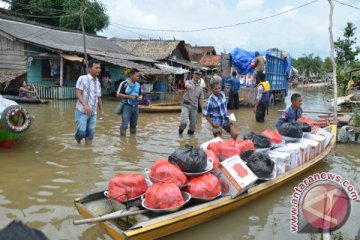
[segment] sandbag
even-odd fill
[[[305,117],[304,116],[302,117],[298,119],[297,118],[297,122],[304,122],[310,125],[311,128],[315,127],[314,126],[314,122],[311,118]]]
[[[172,164],[166,160],[159,160],[151,167],[150,172],[150,176],[158,181],[167,183],[171,183],[175,184],[179,186],[186,184],[187,180],[187,178],[185,175],[177,165]]]
[[[174,164],[179,166],[182,171],[191,173],[195,173],[202,172],[206,169],[207,165],[207,157],[205,152],[201,149],[192,147],[193,146],[189,146],[183,149],[177,150],[170,155],[168,159],[170,163]]]
[[[244,135],[243,139],[246,140],[251,140],[254,144],[256,148],[267,148],[271,147],[271,143],[269,139],[267,137],[260,135],[256,134],[253,132],[252,132],[245,135]]]
[[[193,178],[189,180],[188,185],[185,189],[186,192],[190,193],[191,197],[198,198],[210,198],[215,197],[219,194],[221,190],[221,186],[219,181],[217,177],[211,173],[207,173]]]
[[[212,171],[218,168],[219,164],[219,159],[217,155],[211,150],[205,150],[207,157],[208,161],[212,162],[213,164],[213,166]]]
[[[291,123],[288,122],[284,123],[278,128],[279,133],[283,136],[285,136],[295,138],[302,138],[303,134],[303,133],[302,129],[298,127],[295,123]]]
[[[273,130],[269,128],[267,129],[260,134],[270,139],[270,142],[273,144],[280,144],[282,142],[282,138],[280,134],[276,131]]]
[[[179,187],[174,184],[170,183],[156,183],[148,188],[145,194],[145,203],[147,207],[154,209],[161,209],[174,208],[184,204],[184,200],[181,192],[179,188]]]
[[[311,128],[309,124],[305,122],[296,122],[295,125],[302,129],[303,132],[311,132]]]
[[[247,165],[256,176],[260,178],[268,178],[272,175],[274,167],[274,162],[270,159],[269,155],[264,152],[254,152],[249,158],[247,162],[246,163]]]
[[[141,195],[142,194],[144,194],[147,189],[147,184],[145,179],[143,175],[137,174],[117,174],[109,181],[108,190],[109,198],[114,199],[120,202],[123,202],[132,199]]]

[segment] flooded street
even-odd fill
[[[37,105],[24,105],[34,117],[33,123],[23,140],[11,149],[0,149],[0,229],[16,217],[32,227],[40,228],[50,239],[110,239],[97,225],[73,226],[72,220],[81,218],[74,206],[73,200],[88,193],[106,189],[108,182],[115,173],[135,172],[143,174],[143,168],[149,168],[156,160],[165,159],[175,150],[187,144],[197,145],[212,138],[211,128],[205,119],[199,116],[196,136],[178,136],[178,129],[180,113],[154,114],[140,113],[137,135],[120,138],[119,133],[120,117],[113,113],[118,103],[105,98],[103,102],[107,117],[105,121],[98,121],[94,141],[91,147],[76,144],[74,139],[75,125],[74,120],[75,101],[56,101],[49,104]],[[351,182],[359,192],[360,145],[338,145],[332,155],[313,169],[262,198],[235,211],[209,222],[169,236],[163,239],[310,239],[309,235],[290,234],[290,200],[294,187],[305,177],[316,172],[329,171],[337,173]],[[269,127],[274,127],[279,114],[278,110],[286,107],[290,102],[291,90],[285,102],[271,107],[264,123],[256,123],[252,108],[243,107],[235,111],[236,126],[241,136],[252,131],[259,133]],[[323,97],[323,88],[296,90],[303,95],[303,110],[328,111],[330,105],[327,101],[331,96]],[[346,224],[340,229],[345,237],[353,239],[359,230],[360,203],[353,203],[350,217]],[[317,114],[303,114],[314,118]]]

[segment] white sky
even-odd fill
[[[330,55],[330,48],[328,27],[329,23],[329,12],[330,8],[327,0],[320,0],[312,4],[280,16],[262,21],[234,27],[208,31],[184,33],[169,32],[153,32],[134,29],[127,30],[118,25],[156,29],[195,29],[227,25],[256,19],[272,15],[312,1],[310,0],[208,0],[101,0],[106,6],[112,23],[102,34],[109,37],[115,36],[122,38],[146,38],[181,39],[193,45],[211,45],[215,47],[218,53],[225,51],[230,52],[237,46],[251,51],[260,50],[276,47],[287,51],[297,58],[304,54],[313,53],[323,58]],[[335,40],[342,35],[347,22],[351,22],[358,27],[356,34],[360,47],[360,0],[338,0],[359,8],[355,9],[334,2],[333,31]]]
[[[276,17],[257,22],[234,27],[196,32],[160,32],[146,31],[133,28],[126,28],[122,26],[156,29],[168,29],[187,30],[221,26],[244,22],[269,16],[307,3],[312,0],[207,0],[100,0],[107,8],[107,13],[110,17],[111,24],[108,28],[99,34],[109,37],[136,39],[143,38],[170,39],[177,38],[193,45],[214,46],[218,53],[225,51],[230,53],[236,46],[250,51],[261,50],[276,47],[287,51],[294,57],[298,58],[304,54],[312,53],[323,58],[329,56],[330,50],[328,26],[329,22],[329,5],[327,0],[320,0],[312,4]],[[333,32],[335,40],[342,35],[347,22],[351,22],[357,26],[356,35],[358,39],[357,45],[360,46],[360,0],[338,0],[356,7],[359,9],[349,8],[334,1]],[[4,2],[0,2],[0,7],[4,6]]]

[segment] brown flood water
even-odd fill
[[[51,239],[111,239],[96,225],[73,226],[72,220],[81,218],[73,204],[73,200],[88,193],[106,189],[108,180],[116,173],[132,172],[143,173],[143,168],[149,168],[155,160],[164,159],[174,150],[187,144],[197,145],[212,138],[210,128],[205,119],[199,117],[196,135],[192,137],[186,135],[179,137],[177,133],[180,113],[158,114],[140,114],[137,135],[119,139],[120,118],[113,113],[117,103],[104,98],[104,107],[108,118],[104,121],[98,121],[93,147],[76,144],[73,137],[75,129],[73,118],[76,101],[59,101],[44,105],[24,105],[34,116],[33,124],[22,141],[11,149],[0,149],[0,229],[7,225],[14,218],[20,219],[29,226],[39,228]],[[262,198],[255,201],[217,219],[169,236],[163,239],[310,239],[310,235],[290,234],[290,200],[294,187],[305,177],[316,172],[329,171],[335,172],[347,179],[359,190],[360,145],[337,145],[333,154],[325,161],[293,181]],[[237,118],[236,126],[241,135],[251,131],[259,132],[273,126],[279,114],[277,110],[285,108],[290,101],[288,96],[285,104],[278,104],[269,110],[269,114],[263,124],[256,123],[251,107],[234,111]],[[297,89],[303,96],[303,109],[315,111],[327,111],[330,105],[327,101],[332,96],[322,97],[323,89]],[[345,225],[340,229],[347,239],[353,239],[359,230],[360,203],[353,203],[351,215]],[[173,101],[176,97],[170,95],[169,99]],[[312,117],[317,115],[305,114]]]

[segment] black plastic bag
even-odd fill
[[[303,132],[311,132],[311,127],[308,123],[304,122],[296,122],[295,125],[302,129]]]
[[[264,152],[253,152],[255,153],[251,154],[246,163],[247,165],[258,178],[270,178],[273,174],[274,166],[274,162],[270,159],[269,155]]]
[[[254,153],[254,150],[248,150],[246,151],[242,151],[240,154],[240,158],[244,161],[248,161],[249,157]]]
[[[289,123],[285,122],[287,123],[283,123],[278,129],[280,135],[295,138],[302,138],[303,134],[303,130],[297,125],[294,123]]]
[[[168,159],[170,163],[177,165],[178,165],[183,172],[196,173],[205,171],[205,170],[207,166],[207,156],[205,152],[201,149],[191,147],[193,146],[189,146],[184,149],[177,150],[170,155]]]
[[[244,135],[243,139],[246,140],[251,140],[256,148],[270,148],[271,146],[271,144],[270,139],[262,135],[258,135],[253,132],[252,132],[245,135]]]

